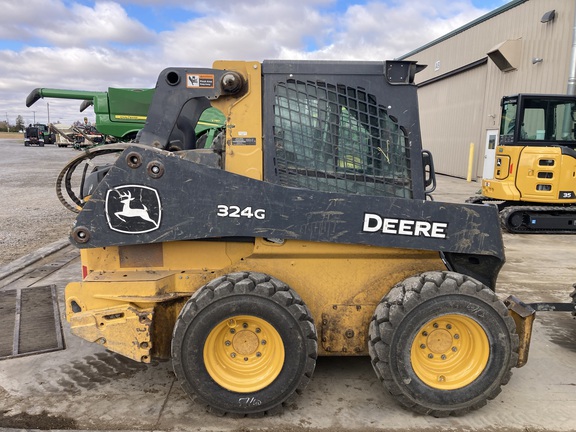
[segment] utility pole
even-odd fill
[[[48,125],[50,125],[50,113],[49,104],[47,101],[47,113]]]

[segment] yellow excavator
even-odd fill
[[[576,96],[563,95],[519,94],[503,98],[499,143],[496,148],[495,164],[493,178],[482,180],[482,196],[471,197],[467,202],[495,204],[499,209],[502,227],[512,233],[549,233],[576,234]]]
[[[92,148],[67,165],[60,178],[73,209],[80,210],[69,240],[81,250],[82,279],[66,285],[65,310],[73,334],[141,363],[155,358],[170,358],[176,375],[186,392],[218,414],[255,415],[277,413],[311,381],[318,356],[369,356],[378,379],[400,404],[417,412],[436,416],[459,415],[486,405],[510,379],[512,369],[526,363],[534,311],[512,297],[504,302],[495,293],[497,275],[506,258],[495,207],[427,200],[435,182],[431,154],[422,150],[414,75],[422,68],[414,62],[266,61],[262,62],[218,61],[210,68],[169,68],[161,72],[138,143]],[[220,110],[227,121],[208,149],[193,132],[178,141],[170,140],[174,127],[193,131],[203,112],[210,107]],[[116,153],[108,165],[100,165],[95,159]],[[81,170],[82,161],[89,161],[94,171]],[[79,188],[75,188],[76,171],[82,171]]]

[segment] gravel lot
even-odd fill
[[[76,215],[63,207],[57,197],[55,186],[58,175],[67,162],[78,155],[78,151],[70,148],[60,148],[54,145],[25,147],[22,139],[10,139],[0,138],[0,145],[0,215],[0,267],[43,246],[67,237]]]

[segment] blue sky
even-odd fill
[[[217,59],[260,60],[271,58],[304,59],[380,60],[401,56],[505,4],[506,0],[356,0],[36,0],[0,0],[0,98],[0,118],[7,116],[12,124],[17,115],[23,115],[27,121],[33,110],[37,120],[46,121],[39,102],[30,110],[24,106],[25,97],[33,88],[40,87],[105,91],[109,87],[153,87],[158,73],[167,66],[209,66]],[[79,113],[76,102],[50,99],[51,121],[70,123],[84,115]]]

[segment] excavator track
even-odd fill
[[[559,206],[521,205],[509,205],[500,211],[501,226],[510,233],[527,234],[576,234],[576,206],[567,206],[563,207]]]

